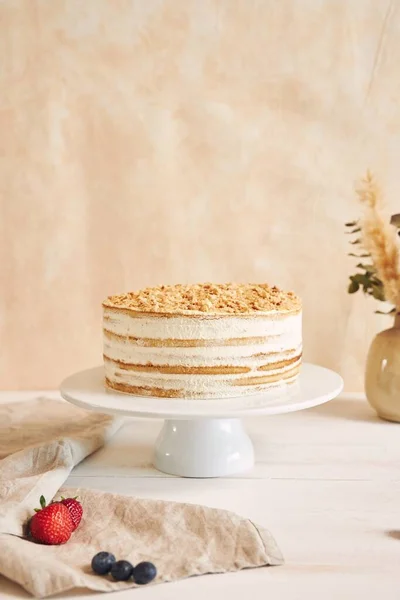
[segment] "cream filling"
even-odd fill
[[[218,318],[180,317],[135,317],[123,312],[119,312],[104,308],[104,328],[117,335],[158,339],[226,339],[244,337],[254,337],[285,336],[287,343],[292,342],[291,348],[298,346],[301,341],[302,329],[302,313],[286,316],[276,312],[253,318],[249,317],[222,317]]]
[[[144,364],[148,363],[160,365],[195,366],[220,365],[229,365],[240,366],[269,364],[292,358],[300,354],[302,350],[301,344],[291,348],[284,341],[262,344],[252,344],[240,346],[180,347],[142,347],[133,345],[127,340],[111,339],[104,337],[104,354],[111,359],[133,364]]]

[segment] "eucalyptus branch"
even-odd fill
[[[357,263],[356,267],[359,271],[349,277],[350,281],[348,287],[348,293],[353,294],[361,290],[362,290],[364,294],[372,297],[379,301],[386,301],[385,293],[383,283],[378,277],[376,268],[372,262],[361,262]],[[358,224],[358,221],[353,221],[345,224],[345,226],[348,230],[346,233],[352,235],[358,234],[361,230]],[[371,259],[371,253],[363,252],[359,254],[349,253],[349,256],[360,258],[367,258]],[[361,245],[363,241],[359,238],[354,239],[349,242],[352,245]],[[382,314],[391,314],[392,310],[390,313],[383,313],[379,311]]]

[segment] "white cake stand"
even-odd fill
[[[268,393],[220,400],[196,400],[170,399],[134,396],[105,389],[103,366],[76,373],[61,383],[61,394],[64,399],[82,408],[108,414],[133,417],[166,419],[156,443],[154,462],[156,469],[166,473],[188,477],[214,477],[230,475],[250,469],[254,464],[254,453],[252,444],[242,425],[241,418],[245,416],[272,415],[303,410],[326,402],[337,396],[343,388],[343,380],[339,375],[325,368],[310,364],[303,364],[298,382],[292,385],[274,389]]]

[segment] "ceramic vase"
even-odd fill
[[[369,350],[366,367],[365,380],[365,388],[367,399],[370,404],[375,410],[379,417],[389,421],[400,422],[400,313],[398,310],[392,327],[381,332],[374,339]]]

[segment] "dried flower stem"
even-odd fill
[[[356,190],[358,198],[364,209],[364,213],[359,222],[361,230],[361,241],[363,246],[370,254],[379,278],[383,284],[386,299],[396,306],[399,304],[400,281],[399,260],[399,251],[396,243],[394,230],[383,216],[383,202],[381,194],[371,172],[367,171],[365,178],[361,182],[360,187]]]

